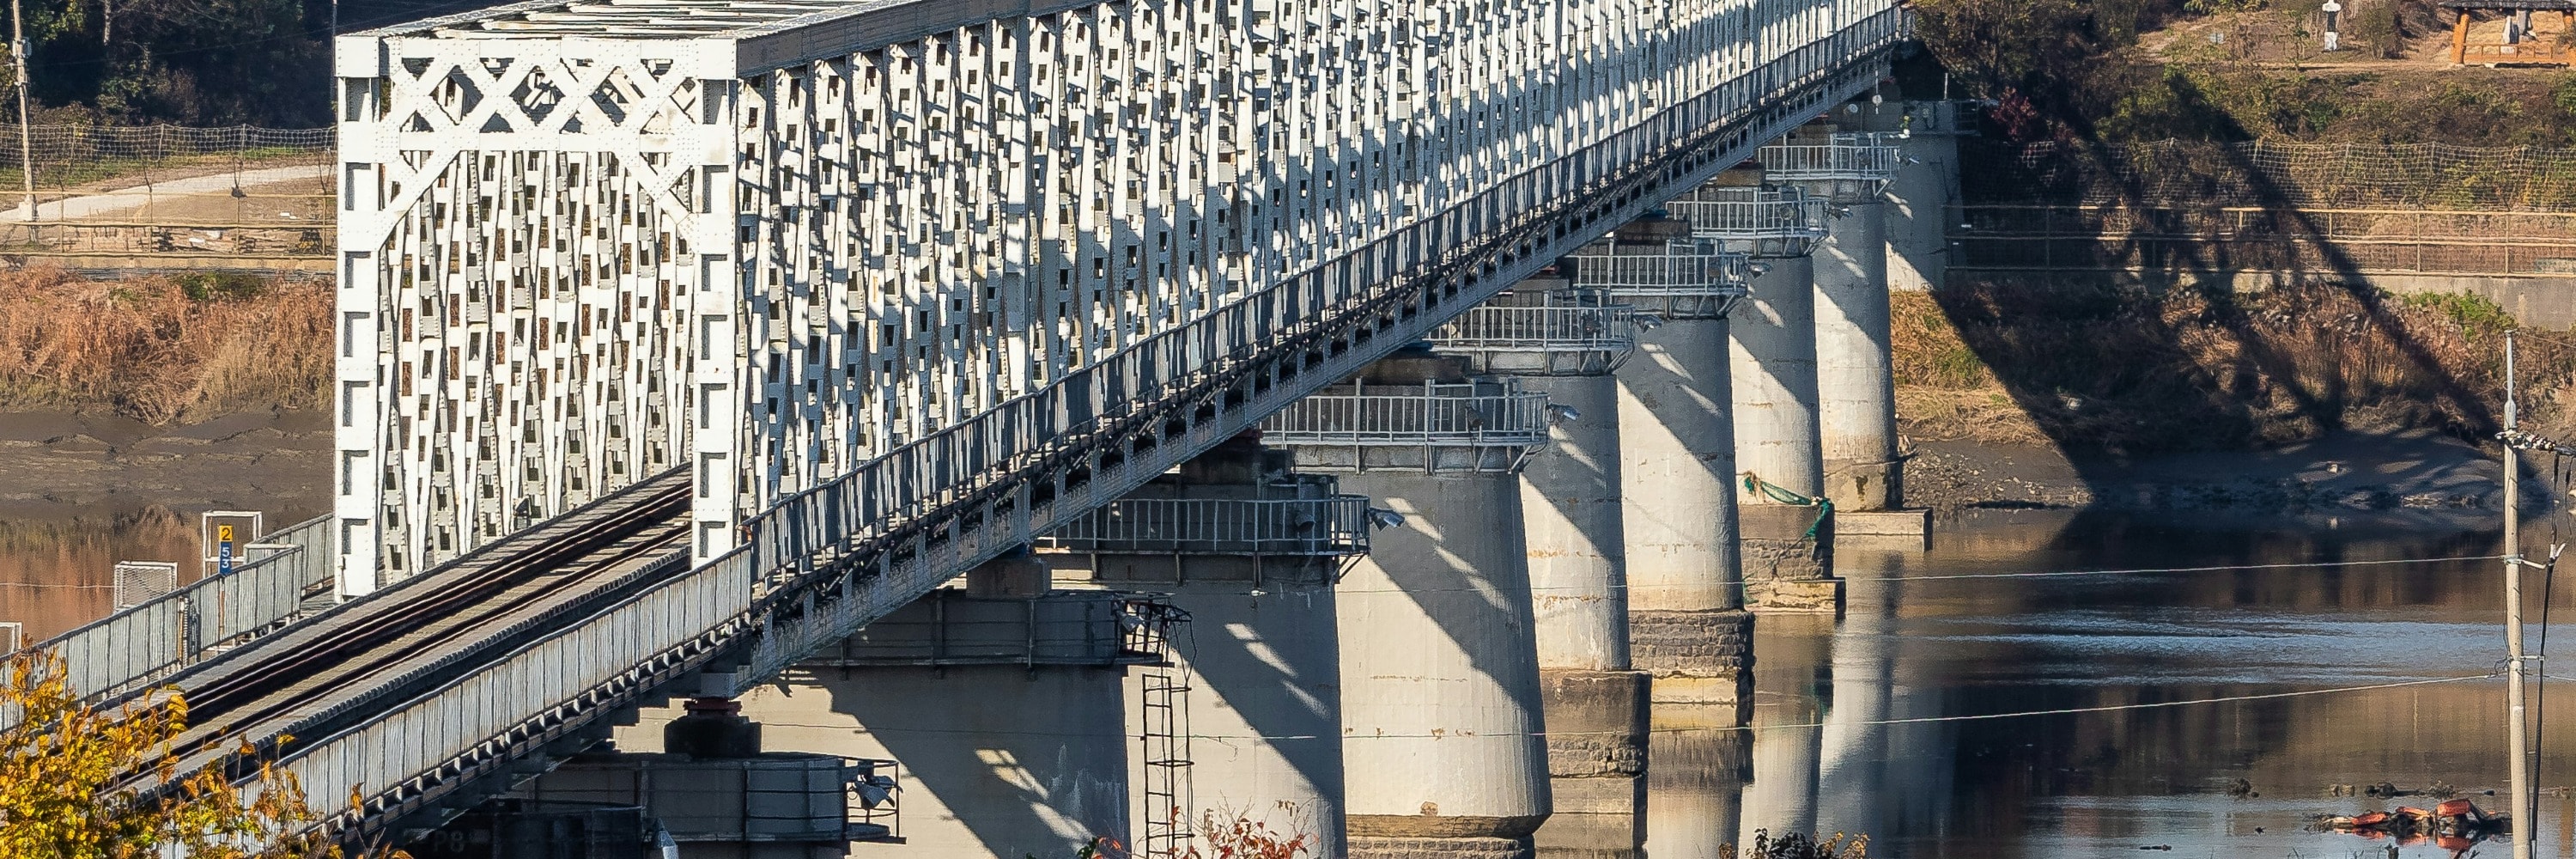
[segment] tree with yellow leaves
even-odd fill
[[[336,845],[307,831],[318,818],[292,774],[262,763],[256,782],[248,791],[233,784],[220,768],[178,773],[175,740],[185,727],[186,705],[176,694],[158,694],[105,713],[83,702],[67,683],[62,659],[50,653],[23,653],[10,657],[0,672],[0,710],[15,721],[0,732],[0,859],[141,859],[177,855],[201,859],[276,859],[343,855]],[[171,788],[147,797],[127,785],[138,777]]]

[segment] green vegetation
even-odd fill
[[[2468,293],[2426,293],[2403,296],[2403,303],[2410,307],[2434,310],[2451,319],[2463,335],[2473,339],[2496,337],[2518,326],[2502,305],[2484,296]]]
[[[240,272],[192,272],[175,275],[172,280],[181,290],[183,295],[191,301],[238,300],[258,297],[267,291],[268,283],[262,276]]]
[[[317,127],[328,120],[325,98],[329,50],[326,39],[329,3],[308,6],[306,0],[29,0],[24,7],[33,95],[40,104],[39,122],[92,121],[109,124],[170,123],[201,126],[243,123],[287,127]],[[15,84],[0,73],[0,83]]]

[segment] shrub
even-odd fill
[[[193,301],[205,301],[255,298],[267,292],[267,281],[259,276],[240,272],[193,272],[176,275],[173,280],[187,298]]]

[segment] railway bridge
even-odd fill
[[[108,700],[163,683],[189,696],[203,735],[246,737],[296,775],[346,839],[413,838],[496,796],[595,795],[601,740],[649,746],[643,725],[671,722],[670,738],[794,712],[769,738],[907,769],[908,846],[936,856],[1064,852],[1098,835],[1173,854],[1211,808],[1295,807],[1326,856],[1522,855],[1547,838],[1635,842],[1648,710],[1741,711],[1753,614],[1836,611],[1832,524],[1899,500],[1886,363],[1886,185],[1899,168],[1900,106],[1875,99],[1907,24],[1890,0],[1054,0],[1050,2],[539,0],[339,38],[337,503],[242,579],[221,623],[199,621],[204,595],[93,625],[62,642],[83,691]],[[1193,650],[1167,635],[1180,616],[1198,617]],[[227,748],[195,762],[246,767]]]

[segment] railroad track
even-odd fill
[[[234,752],[245,741],[267,756],[279,752],[281,736],[324,737],[353,720],[435,688],[458,672],[525,645],[565,617],[580,617],[686,567],[690,483],[684,471],[663,474],[524,534],[513,537],[186,671],[161,686],[187,701],[190,726],[177,740],[182,773],[212,764],[229,764],[241,777],[255,761]]]

